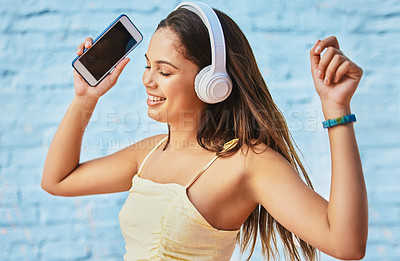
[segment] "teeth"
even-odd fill
[[[149,99],[152,101],[161,101],[167,99],[165,98],[158,97],[156,96],[148,95]]]

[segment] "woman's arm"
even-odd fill
[[[84,164],[79,164],[82,137],[98,100],[106,92],[114,85],[123,69],[130,60],[125,58],[115,69],[112,73],[105,78],[97,87],[90,87],[76,71],[74,74],[75,96],[60,125],[53,139],[48,152],[44,167],[42,181],[42,188],[52,194],[63,195],[70,195],[93,194],[125,190],[129,189],[129,177],[124,168],[117,165],[134,170],[134,161],[128,156],[132,156],[129,149],[124,150],[111,156],[100,159]],[[91,37],[85,40],[85,48],[90,48],[92,41]],[[84,45],[83,43],[78,46],[77,54],[82,55]],[[114,169],[110,169],[109,163],[113,163]],[[116,175],[109,175],[113,173],[119,173]],[[113,171],[110,173],[105,173],[109,171]]]
[[[331,156],[332,176],[330,198],[328,208],[328,219],[331,226],[337,227],[336,236],[338,238],[345,234],[349,242],[357,242],[348,246],[361,246],[365,252],[368,230],[368,208],[367,195],[363,172],[354,130],[353,123],[328,128]],[[350,103],[352,97],[355,92],[363,73],[362,69],[346,57],[340,50],[338,40],[334,37],[330,37],[321,41],[318,41],[310,53],[312,75],[316,89],[320,97],[324,116],[326,120],[340,117],[351,114]],[[320,55],[325,48],[327,50],[322,57]]]
[[[367,238],[368,224],[368,214],[367,195],[359,153],[352,123],[328,128],[332,162],[332,181],[329,202],[306,186],[294,169],[281,155],[270,149],[259,155],[253,153],[248,157],[249,179],[249,186],[255,201],[263,205],[278,222],[304,240],[327,254],[343,259],[360,259],[364,256]],[[321,99],[325,119],[331,119],[350,114],[350,100],[356,89],[362,75],[362,70],[340,52],[338,42],[334,36],[317,42],[310,52],[313,79],[318,93]],[[328,49],[321,58],[320,53],[327,48]]]

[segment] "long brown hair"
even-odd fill
[[[272,98],[257,65],[253,52],[245,36],[238,26],[232,19],[222,12],[215,10],[221,23],[224,33],[227,52],[227,71],[233,82],[233,91],[225,101],[215,104],[207,104],[206,109],[200,120],[197,132],[197,141],[205,149],[216,152],[223,157],[231,155],[244,146],[252,149],[260,143],[264,143],[285,157],[298,172],[302,174],[308,186],[312,188],[311,182],[297,154],[285,120]],[[255,248],[258,232],[261,239],[262,254],[268,258],[275,257],[278,251],[276,232],[278,232],[282,240],[285,252],[285,256],[291,260],[301,260],[297,245],[301,247],[303,254],[308,260],[316,260],[316,249],[299,238],[286,229],[274,219],[262,205],[258,204],[242,226],[237,238],[241,254],[251,245],[250,253],[247,260],[251,258]],[[170,29],[178,36],[180,44],[177,48],[183,55],[187,59],[198,65],[199,69],[211,64],[211,49],[208,31],[201,19],[194,13],[186,9],[180,8],[169,14],[167,18],[160,22],[157,29],[166,28]],[[222,151],[223,144],[234,138],[238,138],[238,145],[227,151]],[[168,146],[168,140],[164,148]]]

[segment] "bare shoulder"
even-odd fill
[[[167,134],[158,134],[160,135],[156,135],[148,137],[137,142],[133,144],[129,147],[133,152],[135,154],[135,158],[139,161],[141,161],[161,140],[167,136]]]
[[[167,136],[167,134],[160,134],[152,136],[151,136],[141,140],[129,146],[131,147],[128,148],[132,149],[139,157],[142,154],[146,154],[160,142],[163,138]]]
[[[144,158],[158,142],[162,140],[167,134],[160,134],[158,135],[154,135],[138,141],[119,151],[113,154],[106,157],[105,158],[113,159],[117,160],[121,164],[122,164],[130,169],[135,173],[137,169],[141,162]]]
[[[151,150],[153,148],[167,135],[165,134],[161,134],[157,135],[154,135],[143,139],[138,141],[123,149],[107,157],[107,158],[114,159],[117,165],[126,167],[126,172],[128,177],[127,180],[131,180],[133,176],[132,175],[137,172],[140,165],[143,160],[146,156]]]
[[[284,167],[291,166],[287,159],[282,155],[278,152],[263,143],[261,143],[251,148],[244,146],[244,150],[248,152],[245,159],[246,170],[250,173],[259,173],[261,169],[265,174],[265,170],[269,170]]]
[[[253,200],[256,202],[261,202],[259,192],[262,190],[274,191],[274,186],[281,183],[285,180],[294,178],[295,180],[299,179],[299,175],[294,168],[286,158],[278,152],[262,143],[251,148],[244,148],[245,150],[249,149],[245,157],[246,189],[252,196]]]

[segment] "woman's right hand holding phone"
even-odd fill
[[[93,111],[99,98],[115,85],[121,72],[129,61],[129,58],[125,58],[118,64],[112,72],[108,75],[95,87],[90,86],[75,70],[74,74],[75,96],[64,117],[53,139],[49,149],[43,171],[42,184],[42,188],[48,192],[55,195],[73,196],[106,193],[127,190],[126,185],[132,177],[121,175],[117,178],[113,175],[109,173],[115,170],[116,166],[127,165],[120,162],[119,158],[110,156],[106,159],[94,161],[90,163],[80,163],[80,157],[82,138]],[[84,43],[79,44],[77,51],[77,55],[82,55],[84,48],[90,48],[93,42],[93,38],[86,38]],[[131,169],[135,167],[130,166],[126,166]],[[105,167],[110,165],[112,169]],[[107,162],[107,164],[97,162]]]
[[[111,73],[104,78],[97,86],[94,87],[90,86],[74,69],[74,77],[75,95],[79,97],[79,98],[92,99],[96,100],[106,93],[110,89],[115,85],[121,73],[130,60],[129,58],[124,58],[114,69]],[[77,55],[82,55],[85,48],[87,49],[91,48],[93,40],[91,37],[87,37],[84,42],[78,45],[77,51]]]

